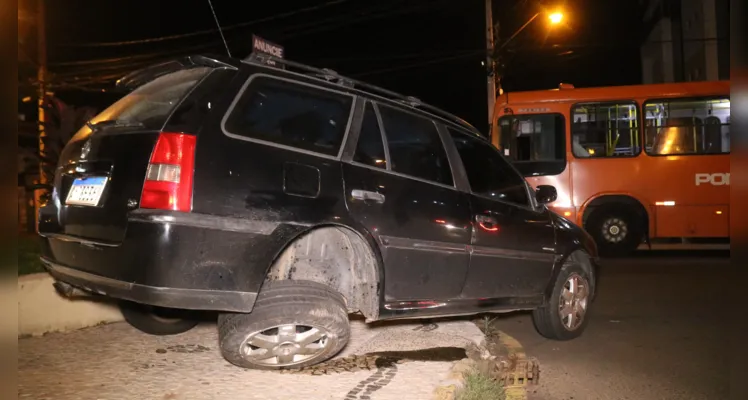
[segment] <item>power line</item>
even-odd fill
[[[76,47],[103,47],[120,46],[155,43],[170,40],[181,39],[219,32],[219,29],[214,28],[182,34],[178,34],[152,38],[126,41],[112,42],[73,43],[63,44],[63,46]],[[345,2],[350,0],[332,0],[319,5],[311,6],[291,11],[257,19],[242,23],[231,25],[223,28],[224,31],[236,29],[277,19],[285,18],[291,16],[312,11],[317,10]]]
[[[158,52],[142,53],[129,56],[87,60],[82,60],[59,62],[51,64],[57,67],[69,67],[89,65],[117,63],[125,61],[135,61],[140,59],[161,58],[166,55],[177,54],[183,54],[195,50],[203,49],[211,47],[218,47],[222,42],[218,41],[214,41],[201,45],[187,47],[167,52]],[[330,18],[326,20],[318,20],[310,24],[301,25],[297,27],[302,29],[311,26],[316,26],[320,24],[324,24],[330,21],[334,21],[341,18],[339,15],[338,17]],[[349,21],[351,24],[363,19]],[[306,31],[301,31],[300,34],[306,33]],[[227,26],[224,30],[232,28]],[[201,33],[197,31],[195,34]],[[89,44],[81,44],[82,46]],[[295,28],[291,27],[292,31]],[[95,43],[90,45],[96,45]]]
[[[170,52],[155,52],[122,57],[109,58],[94,60],[82,60],[57,63],[59,67],[89,66],[81,70],[74,68],[68,71],[58,72],[55,76],[60,84],[73,83],[77,85],[103,83],[120,77],[128,72],[178,55],[190,53],[194,50],[220,46],[220,42],[214,41],[213,43],[175,50]],[[434,3],[426,4],[421,3],[413,7],[404,6],[393,10],[389,6],[387,11],[380,7],[369,8],[361,15],[351,18],[345,18],[342,23],[334,24],[327,23],[341,20],[340,15],[310,24],[292,27],[286,38],[323,30],[331,30],[361,22],[417,11],[427,6],[434,8]],[[406,69],[469,56],[485,52],[485,50],[471,50],[466,49],[450,51],[448,57],[402,66],[367,72],[362,75],[378,74],[392,70]],[[421,52],[381,57],[377,57],[376,60],[412,59],[436,54]],[[357,59],[328,59],[324,62],[335,62],[358,61]],[[340,0],[326,3],[327,5],[340,3],[346,0]],[[293,11],[293,13],[300,13],[303,9]],[[357,13],[362,14],[359,9]]]
[[[53,78],[53,82],[56,87],[73,86],[80,87],[95,84],[106,84],[121,77],[132,70],[151,64],[151,61],[147,61],[129,65],[126,67],[110,66],[90,72],[100,72],[88,75],[80,72],[64,74],[55,74]],[[484,53],[484,50],[470,49],[452,51],[449,56],[398,66],[365,72],[352,76],[366,76],[413,68],[465,58]],[[431,55],[444,54],[444,52],[434,53],[420,52],[418,53],[401,54],[393,56],[387,56],[376,58],[381,61],[404,59],[420,58]]]
[[[141,65],[139,61],[148,59],[155,63],[167,57],[164,56],[186,54],[198,50],[214,47],[218,47],[221,43],[220,41],[215,41],[207,44],[184,48],[168,52],[156,52],[137,54],[129,56],[88,60],[79,60],[54,63],[56,67],[92,66],[96,69],[101,69],[97,64],[113,64],[131,60],[125,65]],[[409,11],[410,9],[393,11],[382,14],[368,15],[354,19],[348,20],[345,24],[329,27],[326,29],[334,29],[340,26],[351,24],[373,18],[382,17]],[[291,29],[297,28],[298,32],[294,32],[294,36],[308,33],[309,30],[304,30],[304,28],[317,26],[329,22],[334,22],[342,17],[338,16],[324,20],[318,20],[313,23],[300,25]]]
[[[118,79],[123,75],[133,70],[150,64],[151,63],[143,63],[139,65],[121,69],[108,69],[100,70],[100,74],[92,74],[87,76],[84,74],[66,75],[57,73],[54,77],[57,85],[71,83],[78,85],[97,83],[103,84]],[[470,57],[483,54],[484,50],[465,50],[452,52],[452,55],[413,63],[354,74],[351,76],[358,77],[380,74],[421,67],[446,62]],[[416,58],[427,56],[427,53],[415,53],[411,54],[405,54],[389,57],[381,57],[377,59],[381,61]],[[333,63],[329,59],[327,63]]]
[[[420,10],[426,6],[433,8],[433,4],[420,4],[414,7],[399,8],[394,11],[388,8],[384,13],[382,8],[376,9],[370,9],[363,15],[353,18],[345,18],[345,16],[338,16],[324,20],[318,20],[313,23],[299,25],[286,30],[281,35],[286,39],[302,35],[306,35],[312,33],[337,29],[349,25],[370,20],[379,19]],[[53,65],[57,67],[72,67],[77,66],[118,63],[125,61],[134,61],[127,64],[140,64],[138,61],[142,59],[153,59],[154,63],[168,55],[179,54],[184,54],[196,50],[219,46],[221,42],[215,41],[210,43],[176,50],[168,52],[156,52],[136,54],[129,56],[99,59],[70,61],[54,63]],[[330,22],[335,22],[342,18],[346,21],[336,24],[327,24]],[[339,0],[336,2],[341,2],[346,0]]]
[[[52,66],[62,67],[75,66],[95,65],[100,64],[118,63],[124,61],[136,59],[144,59],[156,57],[164,53],[158,52],[154,53],[141,54],[130,56],[101,59],[86,60],[82,60],[62,62],[51,63]]]
[[[544,46],[524,46],[512,49],[512,53],[544,52],[553,51],[562,51],[566,49],[582,50],[609,49],[639,49],[644,46],[668,44],[675,42],[672,40],[655,40],[657,41],[637,42],[620,42],[598,43],[578,43],[556,44]],[[729,38],[693,38],[691,39],[684,39],[683,42],[705,42],[725,40],[729,40]]]
[[[122,75],[139,68],[176,58],[197,53],[205,53],[208,48],[213,47],[218,48],[220,45],[219,41],[214,43],[208,44],[175,50],[175,51],[151,54],[143,56],[139,56],[121,57],[117,59],[108,59],[100,64],[94,63],[99,60],[87,60],[83,61],[66,63],[64,67],[55,68],[55,76],[67,78],[78,76],[93,75],[114,71],[122,71]]]
[[[219,47],[222,43],[219,41],[214,41],[199,45],[186,47],[184,47],[170,51],[143,53],[120,57],[99,59],[70,61],[54,63],[51,65],[58,67],[68,67],[85,66],[89,65],[94,66],[101,64],[109,64],[120,63],[126,61],[130,61],[137,62],[137,60],[154,59],[161,59],[167,56],[178,54],[182,54],[198,50],[214,47]]]
[[[395,15],[406,14],[426,8],[434,8],[434,0],[427,4],[419,4],[409,7],[402,7],[392,10],[392,7],[386,7],[387,11],[371,14],[367,14],[354,18],[346,18],[338,24],[329,24],[326,22],[333,22],[340,18],[333,18],[326,21],[316,21],[307,25],[309,29],[300,28],[295,33],[293,29],[287,30],[281,34],[281,39],[288,39],[302,35],[310,35],[308,34],[334,30],[346,26],[361,22],[390,17]],[[446,4],[450,0],[444,0],[441,5]]]
[[[25,57],[26,61],[32,64],[35,68],[39,68],[39,64],[35,61],[30,56],[26,50],[20,45],[18,47],[18,51]]]
[[[100,76],[103,74],[109,74],[118,72],[124,74],[128,71],[135,70],[146,66],[155,64],[155,62],[149,61],[140,61],[142,62],[122,65],[112,65],[103,67],[57,73],[52,74],[57,78],[68,78]]]
[[[85,74],[100,71],[109,71],[115,69],[120,69],[125,70],[131,67],[139,67],[149,63],[153,63],[172,57],[166,57],[176,55],[187,54],[195,50],[211,47],[218,47],[221,43],[217,41],[210,44],[196,46],[177,50],[165,53],[156,53],[158,52],[123,57],[95,60],[87,60],[58,63],[55,65],[68,67],[88,65],[92,67],[81,70],[77,70],[66,72],[58,72],[57,75],[66,77]],[[362,15],[357,18],[347,18],[345,23],[331,26],[329,25],[325,26],[323,30],[327,30],[336,29],[342,26],[353,24],[364,21],[396,15],[415,11],[424,7],[423,3],[415,7],[401,8],[395,11],[389,10],[385,12],[370,13],[376,9],[369,9]],[[408,54],[391,57],[378,57],[379,60],[384,59],[411,58],[420,56],[417,54]],[[297,29],[293,36],[310,33],[310,31],[317,31],[320,29],[310,29],[304,30],[302,26],[302,29]],[[125,61],[132,61],[114,66],[98,66],[97,63],[106,64],[116,64]],[[317,26],[326,22],[327,21],[316,21],[313,25]],[[334,21],[341,18],[339,16],[328,20]],[[375,11],[381,11],[381,8]]]
[[[341,58],[315,58],[310,61],[318,65],[324,64],[352,62],[382,61],[403,60],[407,60],[416,58],[420,58],[432,56],[450,56],[458,54],[463,54],[470,53],[471,55],[480,52],[485,52],[485,50],[476,48],[474,49],[458,49],[435,51],[429,51],[394,55],[382,56],[357,57]]]
[[[401,66],[387,68],[355,74],[350,75],[353,77],[360,77],[374,75],[408,69],[420,67],[464,58],[472,57],[480,54],[484,54],[486,52],[483,50],[474,52],[436,59],[422,62],[409,64]]]

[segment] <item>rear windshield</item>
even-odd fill
[[[142,123],[148,129],[161,129],[172,111],[186,94],[205,76],[210,72],[213,68],[203,67],[189,69],[176,71],[159,77],[139,87],[113,104],[90,121],[93,125],[101,121],[120,120]]]

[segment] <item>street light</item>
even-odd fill
[[[510,42],[531,23],[544,11],[540,11],[534,15],[523,25],[507,40],[500,46],[499,50],[503,49],[506,45]],[[564,16],[562,12],[556,11],[548,15],[550,21],[552,25],[557,25],[562,22]]]
[[[549,17],[551,24],[555,25],[560,23],[563,19],[563,13],[559,12],[554,12],[549,15]]]
[[[493,115],[497,91],[500,96],[503,92],[501,85],[501,78],[496,70],[496,62],[498,54],[503,49],[521,32],[537,18],[542,13],[546,13],[546,10],[541,10],[534,15],[505,41],[497,49],[494,44],[493,27],[492,4],[492,0],[486,0],[486,18],[488,53],[487,62],[489,66],[488,83],[488,101],[489,133],[490,137],[494,137],[496,128],[493,123]],[[563,21],[564,17],[563,13],[559,10],[547,14],[551,25],[558,25]]]

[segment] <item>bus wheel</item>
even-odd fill
[[[609,205],[607,206],[602,206],[593,212],[588,219],[585,227],[588,232],[594,239],[597,245],[600,255],[612,257],[624,256],[633,252],[641,243],[643,235],[643,225],[635,212],[624,206]]]

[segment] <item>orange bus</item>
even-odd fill
[[[558,197],[550,208],[587,230],[596,239],[601,255],[625,255],[645,244],[670,243],[729,243],[730,137],[730,90],[728,81],[715,81],[590,88],[577,88],[564,84],[552,90],[505,93],[497,98],[491,140],[524,175],[533,187],[543,184],[556,186]]]

